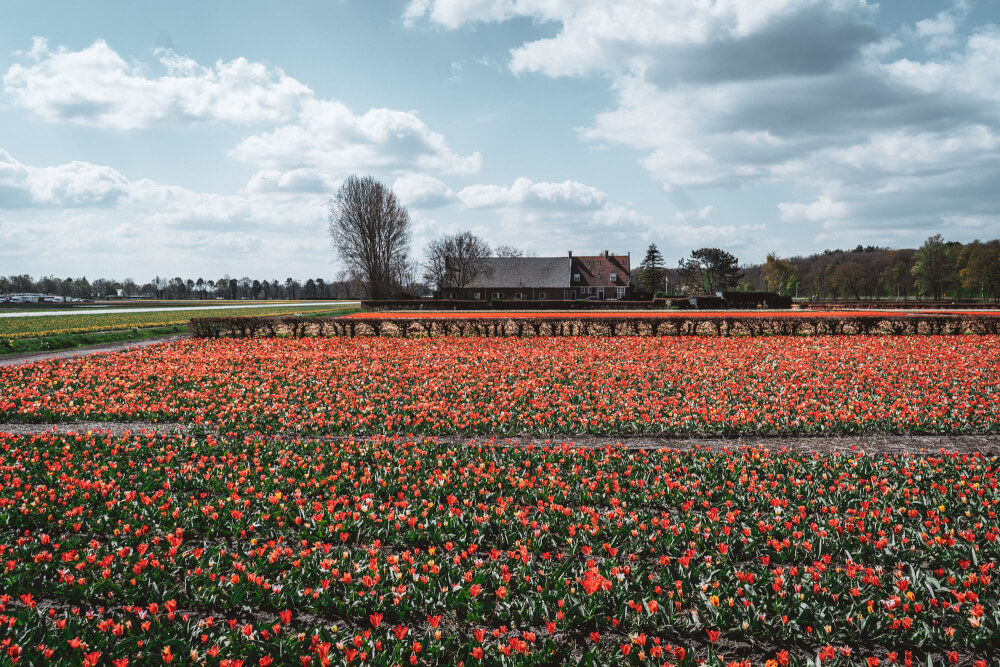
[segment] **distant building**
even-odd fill
[[[440,298],[460,300],[572,300],[580,299],[621,300],[629,298],[630,270],[630,255],[614,255],[607,251],[598,256],[575,256],[570,251],[566,257],[542,257],[484,258],[488,270],[464,288],[444,288],[439,293]]]
[[[571,293],[575,294],[571,299],[596,297],[600,300],[624,300],[630,297],[630,254],[616,255],[604,250],[602,254],[595,256],[574,256],[570,253],[572,260]]]

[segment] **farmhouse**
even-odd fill
[[[614,255],[607,251],[595,256],[576,256],[570,251],[566,257],[545,257],[485,258],[485,271],[463,288],[446,288],[440,291],[441,298],[465,300],[573,300],[577,299],[620,300],[628,297],[630,278],[630,255]]]
[[[622,255],[615,255],[606,250],[602,254],[594,256],[573,256],[571,251],[569,255],[573,259],[570,294],[570,299],[595,297],[599,300],[623,300],[629,298],[630,274],[630,254]]]
[[[474,300],[559,300],[571,298],[569,294],[571,266],[572,262],[570,257],[484,258],[485,270],[465,288],[447,288],[441,292],[444,298]]]

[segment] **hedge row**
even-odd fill
[[[985,303],[981,302],[969,303],[946,301],[876,301],[866,300],[864,301],[814,301],[800,302],[800,308],[807,308],[813,310],[842,310],[846,309],[875,310],[894,310],[935,309],[958,310],[995,310],[1000,308],[1000,303]]]
[[[617,336],[623,335],[664,336],[713,335],[717,336],[832,335],[952,335],[964,334],[1000,335],[1000,317],[974,314],[868,315],[862,314],[839,317],[704,315],[693,314],[671,317],[639,316],[614,316],[594,318],[552,317],[479,318],[475,317],[396,318],[356,316],[348,318],[311,317],[260,317],[196,318],[191,320],[190,329],[193,336],[201,338],[235,337],[242,338],[283,335],[299,338],[309,336],[332,337],[379,336],[406,337],[457,336],[515,337],[530,336]]]
[[[391,311],[509,311],[580,311],[603,310],[649,310],[651,306],[650,301],[524,300],[449,300],[445,299],[429,300],[364,300],[360,302],[364,310]]]

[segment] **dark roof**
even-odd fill
[[[475,288],[508,288],[525,287],[548,288],[565,288],[570,286],[571,257],[519,257],[517,258],[489,258],[485,260],[489,268],[486,274],[473,281],[468,287]]]

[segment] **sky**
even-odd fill
[[[411,257],[418,262],[429,239],[469,229],[492,245],[509,244],[537,256],[629,251],[637,264],[653,242],[671,267],[697,247],[722,247],[746,263],[862,245],[917,247],[932,233],[961,242],[1000,237],[1000,0],[744,0],[347,0],[136,3],[132,0],[36,2],[6,4],[0,36],[0,273],[147,280],[153,277],[335,278],[340,269],[327,235],[329,200],[348,175],[372,175],[393,189],[412,219]]]

